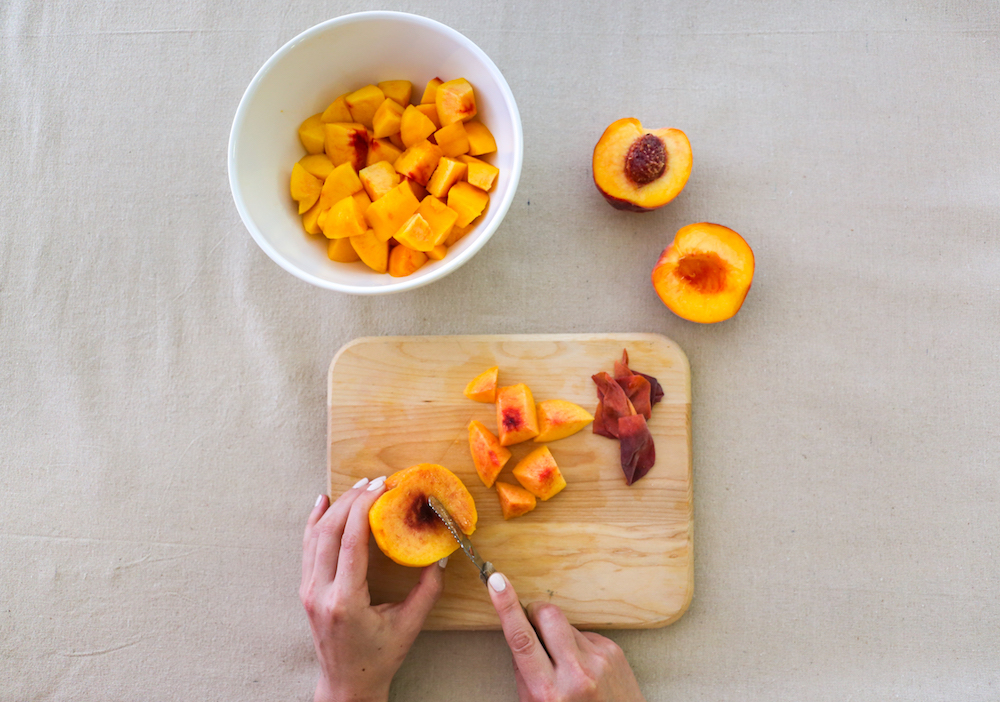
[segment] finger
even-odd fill
[[[352,592],[366,586],[369,555],[369,512],[372,505],[384,492],[385,476],[372,481],[352,504],[343,533],[334,582],[336,587],[343,592]]]
[[[444,558],[440,561],[424,568],[419,581],[413,588],[400,606],[400,619],[403,626],[414,632],[418,632],[422,627],[427,616],[439,599],[444,589],[444,570],[448,559]]]
[[[329,501],[327,497],[321,494],[317,499],[313,509],[308,519],[303,538],[302,583],[305,584],[311,579],[311,575],[314,564],[316,547],[316,535],[315,526],[329,505]]]
[[[529,686],[552,679],[553,673],[552,663],[522,609],[516,593],[505,576],[495,572],[488,580],[488,591],[494,606],[500,619],[505,638],[510,648],[519,673]]]
[[[556,667],[563,663],[578,660],[579,648],[576,636],[578,632],[569,622],[565,615],[559,607],[553,604],[543,603],[530,603],[528,607],[528,616],[548,652]]]
[[[312,578],[322,584],[332,582],[336,570],[342,536],[352,503],[363,493],[368,479],[362,479],[339,497],[325,512],[315,526],[317,539]]]

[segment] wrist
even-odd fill
[[[343,689],[333,685],[321,678],[317,685],[314,697],[314,702],[388,702],[388,689],[380,690]]]

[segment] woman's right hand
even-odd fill
[[[570,624],[561,610],[556,605],[535,603],[528,606],[527,618],[512,585],[501,573],[490,576],[488,591],[500,619],[504,634],[512,653],[520,702],[549,702],[556,699],[565,702],[645,702],[637,681],[620,648],[611,640],[592,632],[580,632]]]

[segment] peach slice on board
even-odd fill
[[[663,251],[652,272],[652,281],[658,295],[668,308],[683,319],[703,323],[713,323],[729,319],[739,311],[751,286],[754,270],[754,257],[751,248],[739,234],[724,226],[708,223],[696,223],[684,227],[678,231],[672,243]]]
[[[686,135],[679,129],[644,129],[637,118],[619,119],[607,128],[595,147],[592,162],[594,182],[598,189],[611,205],[618,209],[641,212],[651,211],[668,203],[679,194],[687,182],[692,166],[691,147]]]
[[[499,366],[493,366],[475,377],[468,383],[463,393],[468,398],[477,402],[492,403],[496,401]]]
[[[501,445],[497,437],[492,434],[485,425],[473,419],[468,426],[470,450],[477,472],[486,487],[491,487],[504,466],[511,456],[511,452]]]
[[[457,550],[458,544],[443,523],[428,505],[428,498],[433,495],[443,504],[464,534],[470,535],[474,532],[478,516],[473,498],[461,480],[445,467],[434,464],[419,464],[393,474],[386,481],[386,491],[374,504],[369,513],[369,524],[377,545],[390,559],[404,566],[421,567],[432,564]]]
[[[536,409],[540,433],[534,438],[534,442],[548,442],[565,438],[579,431],[588,425],[595,417],[578,405],[561,399],[552,399],[543,401],[537,404]]]
[[[548,447],[543,446],[536,449],[523,458],[513,470],[513,475],[522,486],[538,498],[544,501],[548,500],[562,490],[567,484],[558,467]]]
[[[532,394],[527,385],[522,383],[511,386],[502,387],[497,390],[496,399],[496,405],[498,432],[501,445],[507,446],[526,441],[538,435],[539,431],[535,405]]]
[[[500,481],[496,481],[495,486],[500,503],[503,516],[505,520],[520,516],[534,509],[537,503],[535,495],[519,486]]]

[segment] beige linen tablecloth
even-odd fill
[[[361,335],[636,331],[664,333],[687,351],[692,368],[696,541],[695,597],[689,613],[667,629],[610,633],[625,649],[650,700],[995,700],[1000,698],[1000,405],[996,399],[1000,334],[1000,131],[1000,12],[992,2],[686,3],[390,2],[380,8],[353,2],[149,3],[6,0],[0,7],[0,323],[2,327],[0,433],[0,700],[308,700],[317,670],[297,592],[301,528],[325,477],[325,370],[338,347]],[[226,180],[226,139],[239,98],[257,69],[282,43],[321,20],[363,9],[399,9],[444,21],[476,41],[504,72],[522,110],[525,166],[515,203],[492,241],[458,273],[414,292],[375,299],[314,289],[281,270],[258,249],[238,218]],[[680,226],[707,219],[742,232],[756,254],[757,272],[747,303],[733,320],[709,327],[684,322],[661,305],[648,282],[652,263]],[[685,192],[667,208],[645,216],[614,211],[591,185],[590,154],[605,125],[625,115],[687,131],[695,166]],[[395,681],[394,700],[513,700],[515,692],[507,650],[498,632],[422,634]]]

